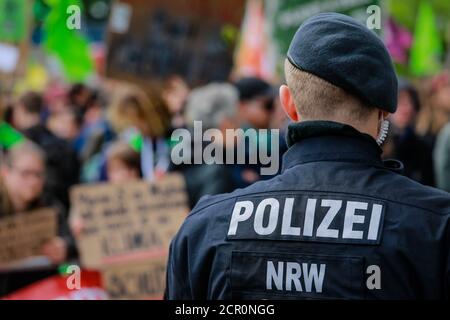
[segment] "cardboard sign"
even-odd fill
[[[167,254],[170,242],[184,220],[188,212],[187,198],[183,177],[177,174],[170,174],[161,181],[152,184],[144,181],[125,185],[116,185],[106,184],[77,186],[72,189],[71,196],[73,210],[71,214],[79,215],[83,224],[83,231],[77,241],[82,263],[85,267],[96,268],[121,262],[132,261],[157,257]]]
[[[167,254],[157,258],[133,263],[128,263],[125,265],[117,265],[105,268],[102,272],[102,282],[105,289],[108,293],[110,299],[163,299],[166,282],[166,274]]]
[[[233,65],[233,56],[243,15],[245,0],[220,0],[208,1],[200,0],[178,1],[156,0],[117,0],[113,4],[109,22],[108,35],[106,75],[112,78],[134,82],[138,84],[151,85],[158,85],[172,75],[178,75],[185,79],[192,87],[215,81],[223,81],[227,80]]]
[[[57,228],[57,215],[55,210],[50,208],[46,208],[24,213],[20,213],[0,219],[0,265],[9,263],[30,257],[41,255],[42,246],[46,241],[50,240],[56,236]]]

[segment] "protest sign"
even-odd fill
[[[162,299],[164,294],[166,278],[166,272],[167,254],[148,260],[132,263],[128,263],[124,265],[117,265],[104,268],[102,272],[102,282],[105,289],[108,293],[110,299]]]
[[[142,181],[125,185],[116,185],[106,184],[77,186],[72,189],[71,194],[73,209],[72,214],[77,215],[82,220],[83,230],[77,241],[81,257],[82,264],[87,267],[97,268],[112,264],[146,258],[159,257],[167,253],[170,242],[188,213],[187,197],[183,177],[177,174],[170,174],[157,183],[150,183]]]
[[[138,84],[151,85],[156,85],[173,75],[178,75],[185,79],[192,86],[200,85],[213,81],[224,81],[228,79],[233,63],[233,56],[243,15],[245,0],[223,0],[207,1],[201,0],[179,1],[154,0],[150,2],[146,0],[121,0],[113,2],[109,23],[107,38],[108,45],[106,75],[112,78],[134,82]]]
[[[46,208],[24,213],[20,213],[0,219],[0,265],[8,264],[29,257],[41,255],[42,245],[47,241],[55,237],[57,230],[57,218],[55,210],[50,208]]]

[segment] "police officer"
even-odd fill
[[[380,145],[386,135],[388,114],[395,112],[397,101],[397,80],[387,49],[374,33],[350,17],[334,13],[323,13],[308,19],[298,30],[291,43],[285,64],[286,85],[280,87],[280,98],[285,111],[294,122],[289,128],[287,138],[289,149],[284,157],[282,173],[271,180],[262,181],[229,194],[203,198],[188,216],[171,245],[167,274],[167,299],[225,299],[334,298],[361,299],[448,298],[450,286],[450,194],[413,181],[400,174],[402,164],[394,161],[382,162]]]

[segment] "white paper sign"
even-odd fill
[[[0,43],[0,72],[6,73],[10,73],[14,71],[16,68],[20,56],[19,49],[14,46],[8,44],[2,43]]]

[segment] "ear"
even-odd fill
[[[300,119],[299,115],[298,115],[296,106],[294,102],[293,96],[288,86],[286,85],[282,85],[279,90],[280,100],[281,104],[283,108],[286,113],[293,121],[298,122]]]

